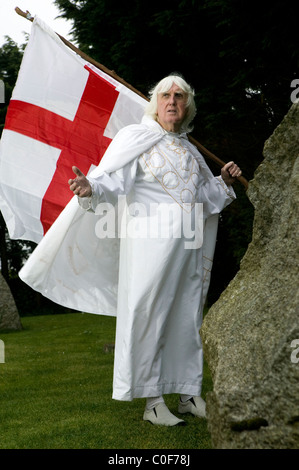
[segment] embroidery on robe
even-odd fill
[[[189,213],[191,212],[196,201],[195,193],[200,184],[200,176],[198,163],[189,151],[181,143],[178,139],[173,138],[171,142],[166,142],[166,152],[162,151],[158,145],[151,148],[149,152],[142,155],[143,160],[148,170],[160,184],[165,191],[169,194],[182,209]],[[174,160],[167,154],[169,153],[174,156]],[[176,155],[179,158],[175,160]]]

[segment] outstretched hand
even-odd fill
[[[76,195],[80,197],[90,197],[92,193],[92,189],[90,184],[88,180],[84,174],[77,167],[73,166],[72,169],[76,176],[76,178],[74,179],[69,179],[68,183],[72,192]]]
[[[242,172],[239,167],[235,163],[231,161],[223,166],[221,170],[221,174],[222,178],[226,185],[230,185],[234,183],[238,177],[242,176]]]

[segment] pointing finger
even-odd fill
[[[80,169],[75,166],[73,166],[72,168],[73,172],[77,175],[75,176],[85,176],[81,171]]]

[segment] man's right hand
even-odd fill
[[[76,195],[80,197],[90,197],[92,193],[92,189],[90,184],[86,177],[77,167],[73,166],[72,169],[76,176],[76,178],[74,179],[69,179],[68,183],[72,192]]]

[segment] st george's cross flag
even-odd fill
[[[98,165],[109,144],[118,131],[127,125],[140,122],[142,118],[146,101],[131,90],[80,57],[64,44],[55,32],[50,29],[43,21],[36,17],[33,23],[30,38],[25,50],[16,85],[8,109],[4,128],[0,144],[0,209],[4,217],[11,238],[29,240],[38,243],[73,196],[67,184],[68,179],[73,178],[72,165],[78,166],[86,175]]]

